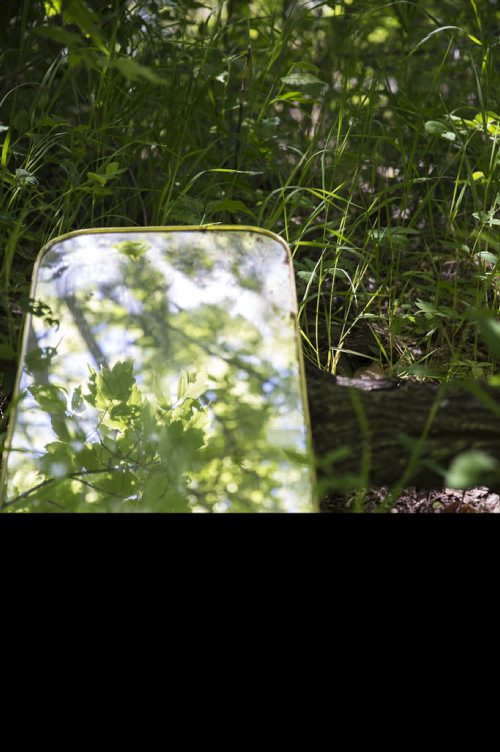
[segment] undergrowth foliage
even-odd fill
[[[477,323],[498,315],[498,227],[500,223],[498,50],[500,10],[497,0],[397,0],[387,3],[364,0],[161,1],[157,0],[4,0],[0,6],[0,187],[0,305],[0,388],[5,402],[12,390],[22,316],[38,302],[29,300],[29,281],[37,252],[50,238],[80,228],[216,223],[260,225],[282,235],[292,246],[298,287],[301,328],[307,357],[333,374],[352,375],[369,369],[380,375],[444,380],[494,375],[497,359]]]

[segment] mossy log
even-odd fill
[[[313,441],[319,476],[330,480],[334,489],[336,477],[351,475],[353,488],[357,485],[367,487],[390,486],[403,480],[406,486],[413,485],[424,489],[444,486],[444,474],[455,457],[465,451],[480,450],[495,458],[500,458],[500,390],[479,382],[441,385],[426,383],[355,379],[330,376],[307,362],[306,366],[307,386]],[[500,485],[498,477],[484,477],[482,484],[497,489]]]

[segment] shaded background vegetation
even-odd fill
[[[301,325],[306,356],[331,373],[445,379],[495,374],[495,359],[480,338],[471,311],[498,312],[497,233],[499,205],[498,146],[500,131],[497,45],[500,37],[500,8],[494,0],[339,1],[269,0],[220,2],[67,0],[31,1],[5,0],[0,7],[1,264],[0,387],[5,406],[13,384],[22,315],[35,304],[28,299],[28,286],[36,253],[50,238],[78,228],[227,222],[262,226],[280,234],[291,244],[297,277]]]

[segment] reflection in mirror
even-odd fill
[[[28,318],[17,404],[4,461],[2,510],[17,512],[256,512],[314,511],[312,477],[300,351],[295,320],[295,295],[288,248],[276,237],[252,230],[220,229],[207,231],[191,230],[92,231],[74,234],[53,242],[43,255],[35,279],[33,297],[44,304],[45,317],[32,316]]]

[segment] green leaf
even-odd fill
[[[311,279],[316,277],[316,273],[312,271],[306,271],[302,270],[297,272],[298,277],[305,280],[308,283]]]
[[[482,212],[473,212],[472,215],[475,218],[481,221],[488,223],[489,226],[496,225],[500,225],[500,219],[495,218],[492,211],[488,212],[480,211]]]
[[[65,413],[67,406],[67,399],[65,394],[65,390],[54,385],[44,385],[40,386],[34,386],[28,387],[28,391],[30,392],[41,409],[51,414],[58,414]]]
[[[135,379],[133,375],[133,365],[132,361],[124,361],[122,362],[117,362],[112,369],[102,369],[100,374],[101,380],[101,391],[104,397],[112,400],[127,401],[130,397],[132,388],[135,383]]]
[[[185,196],[179,196],[172,205],[168,213],[169,219],[188,224],[199,224],[204,213],[204,204],[198,199]]]
[[[134,260],[136,260],[142,255],[150,249],[151,245],[143,241],[135,241],[127,240],[113,245],[113,247],[126,255]]]
[[[160,457],[167,468],[169,468],[170,473],[178,477],[188,470],[193,470],[199,463],[199,451],[203,445],[205,438],[203,430],[189,427],[184,430],[184,424],[180,421],[175,421],[169,425],[163,427],[158,443],[158,452]]]
[[[38,185],[38,179],[30,172],[24,169],[18,168],[15,172],[15,180],[18,185]]]
[[[62,4],[63,0],[44,0],[43,5],[44,3],[45,12],[47,17],[52,17],[62,13]]]
[[[105,174],[107,179],[111,179],[116,176],[125,172],[126,172],[126,169],[120,167],[120,163],[116,161],[112,161],[106,165],[105,170]]]
[[[490,316],[478,313],[474,317],[479,327],[482,336],[492,353],[499,357],[500,357],[500,321]]]
[[[421,299],[417,299],[416,303],[416,307],[421,311],[426,314],[432,316],[436,316],[447,317],[448,314],[443,312],[437,308],[435,304],[423,301]]]
[[[424,126],[425,131],[430,135],[436,135],[453,142],[456,138],[456,134],[448,129],[448,127],[442,123],[438,121],[427,121]]]
[[[472,173],[472,177],[473,181],[479,181],[484,182],[485,177],[485,173],[482,171],[476,171]]]
[[[301,91],[291,91],[279,96],[272,100],[270,104],[277,102],[290,102],[288,101],[294,102],[296,101],[300,103],[306,103],[310,100],[306,99]]]
[[[76,25],[85,36],[89,36],[100,51],[107,55],[109,54],[107,47],[99,31],[99,17],[81,0],[65,0],[64,5],[64,19]]]
[[[57,354],[57,348],[53,347],[37,347],[33,350],[29,350],[26,354],[26,369],[31,373],[35,373],[38,371],[48,371],[52,363],[52,361]]]
[[[369,237],[378,243],[387,242],[393,245],[407,245],[408,241],[408,236],[417,236],[421,234],[419,231],[413,228],[405,227],[382,227],[378,229],[373,229],[369,231]]]
[[[104,186],[106,185],[107,179],[105,175],[101,175],[101,174],[90,171],[89,170],[86,174],[88,179],[99,184],[99,185]]]
[[[113,61],[112,66],[118,70],[127,80],[134,82],[148,81],[148,82],[159,85],[167,85],[168,82],[157,73],[150,67],[144,65],[129,57],[122,57]]]
[[[45,476],[58,479],[68,476],[75,468],[75,460],[74,455],[69,445],[61,441],[50,442],[46,447],[47,453],[40,459],[40,470]]]
[[[487,485],[488,480],[498,473],[499,464],[497,460],[482,451],[474,450],[463,453],[454,458],[449,468],[445,477],[445,483],[448,488],[467,488],[479,485]]]
[[[206,210],[208,215],[213,215],[225,211],[236,213],[245,214],[254,217],[254,214],[242,201],[225,199],[226,200],[214,201],[208,202]]]
[[[498,262],[498,257],[490,252],[486,251],[482,251],[475,254],[477,258],[492,264],[496,265]]]
[[[112,369],[101,367],[99,374],[92,370],[88,384],[90,392],[84,396],[90,404],[102,409],[106,408],[110,401],[122,401],[126,402],[130,397],[135,380],[133,374],[133,363],[131,361],[117,362]]]
[[[442,123],[438,121],[427,121],[424,126],[426,132],[431,135],[440,135],[444,132],[447,131],[447,127]]]
[[[128,470],[115,469],[97,477],[92,483],[95,490],[105,495],[110,496],[117,501],[122,500],[134,494],[137,487],[137,475]]]
[[[313,86],[324,86],[325,82],[322,81],[314,75],[305,71],[296,71],[280,79],[283,83],[288,86],[307,88]]]
[[[71,408],[74,412],[78,412],[85,408],[84,401],[82,391],[82,387],[78,386],[74,391],[72,396],[71,403]]]
[[[18,132],[22,134],[30,130],[31,126],[31,120],[28,112],[23,110],[19,110],[16,114],[13,120],[13,126]],[[23,172],[29,175],[30,173],[24,170],[19,171]],[[16,169],[16,177],[18,172]]]
[[[476,37],[473,35],[469,33],[466,33],[466,35],[471,41],[479,46],[482,46],[482,42]]]
[[[177,392],[177,400],[186,399],[196,399],[207,390],[207,374],[205,370],[201,370],[197,373],[187,370],[181,372],[178,383]]]
[[[39,26],[34,28],[34,32],[39,36],[48,39],[68,48],[75,48],[82,47],[83,43],[82,39],[78,35],[63,28],[54,26],[54,27]]]
[[[169,480],[166,474],[162,473],[151,473],[145,482],[141,498],[141,511],[156,512],[169,512],[186,513],[191,511],[186,498],[179,490],[175,488]]]
[[[76,458],[80,466],[87,470],[94,471],[106,468],[110,458],[110,456],[103,445],[99,443],[87,443],[87,445],[77,453]]]

